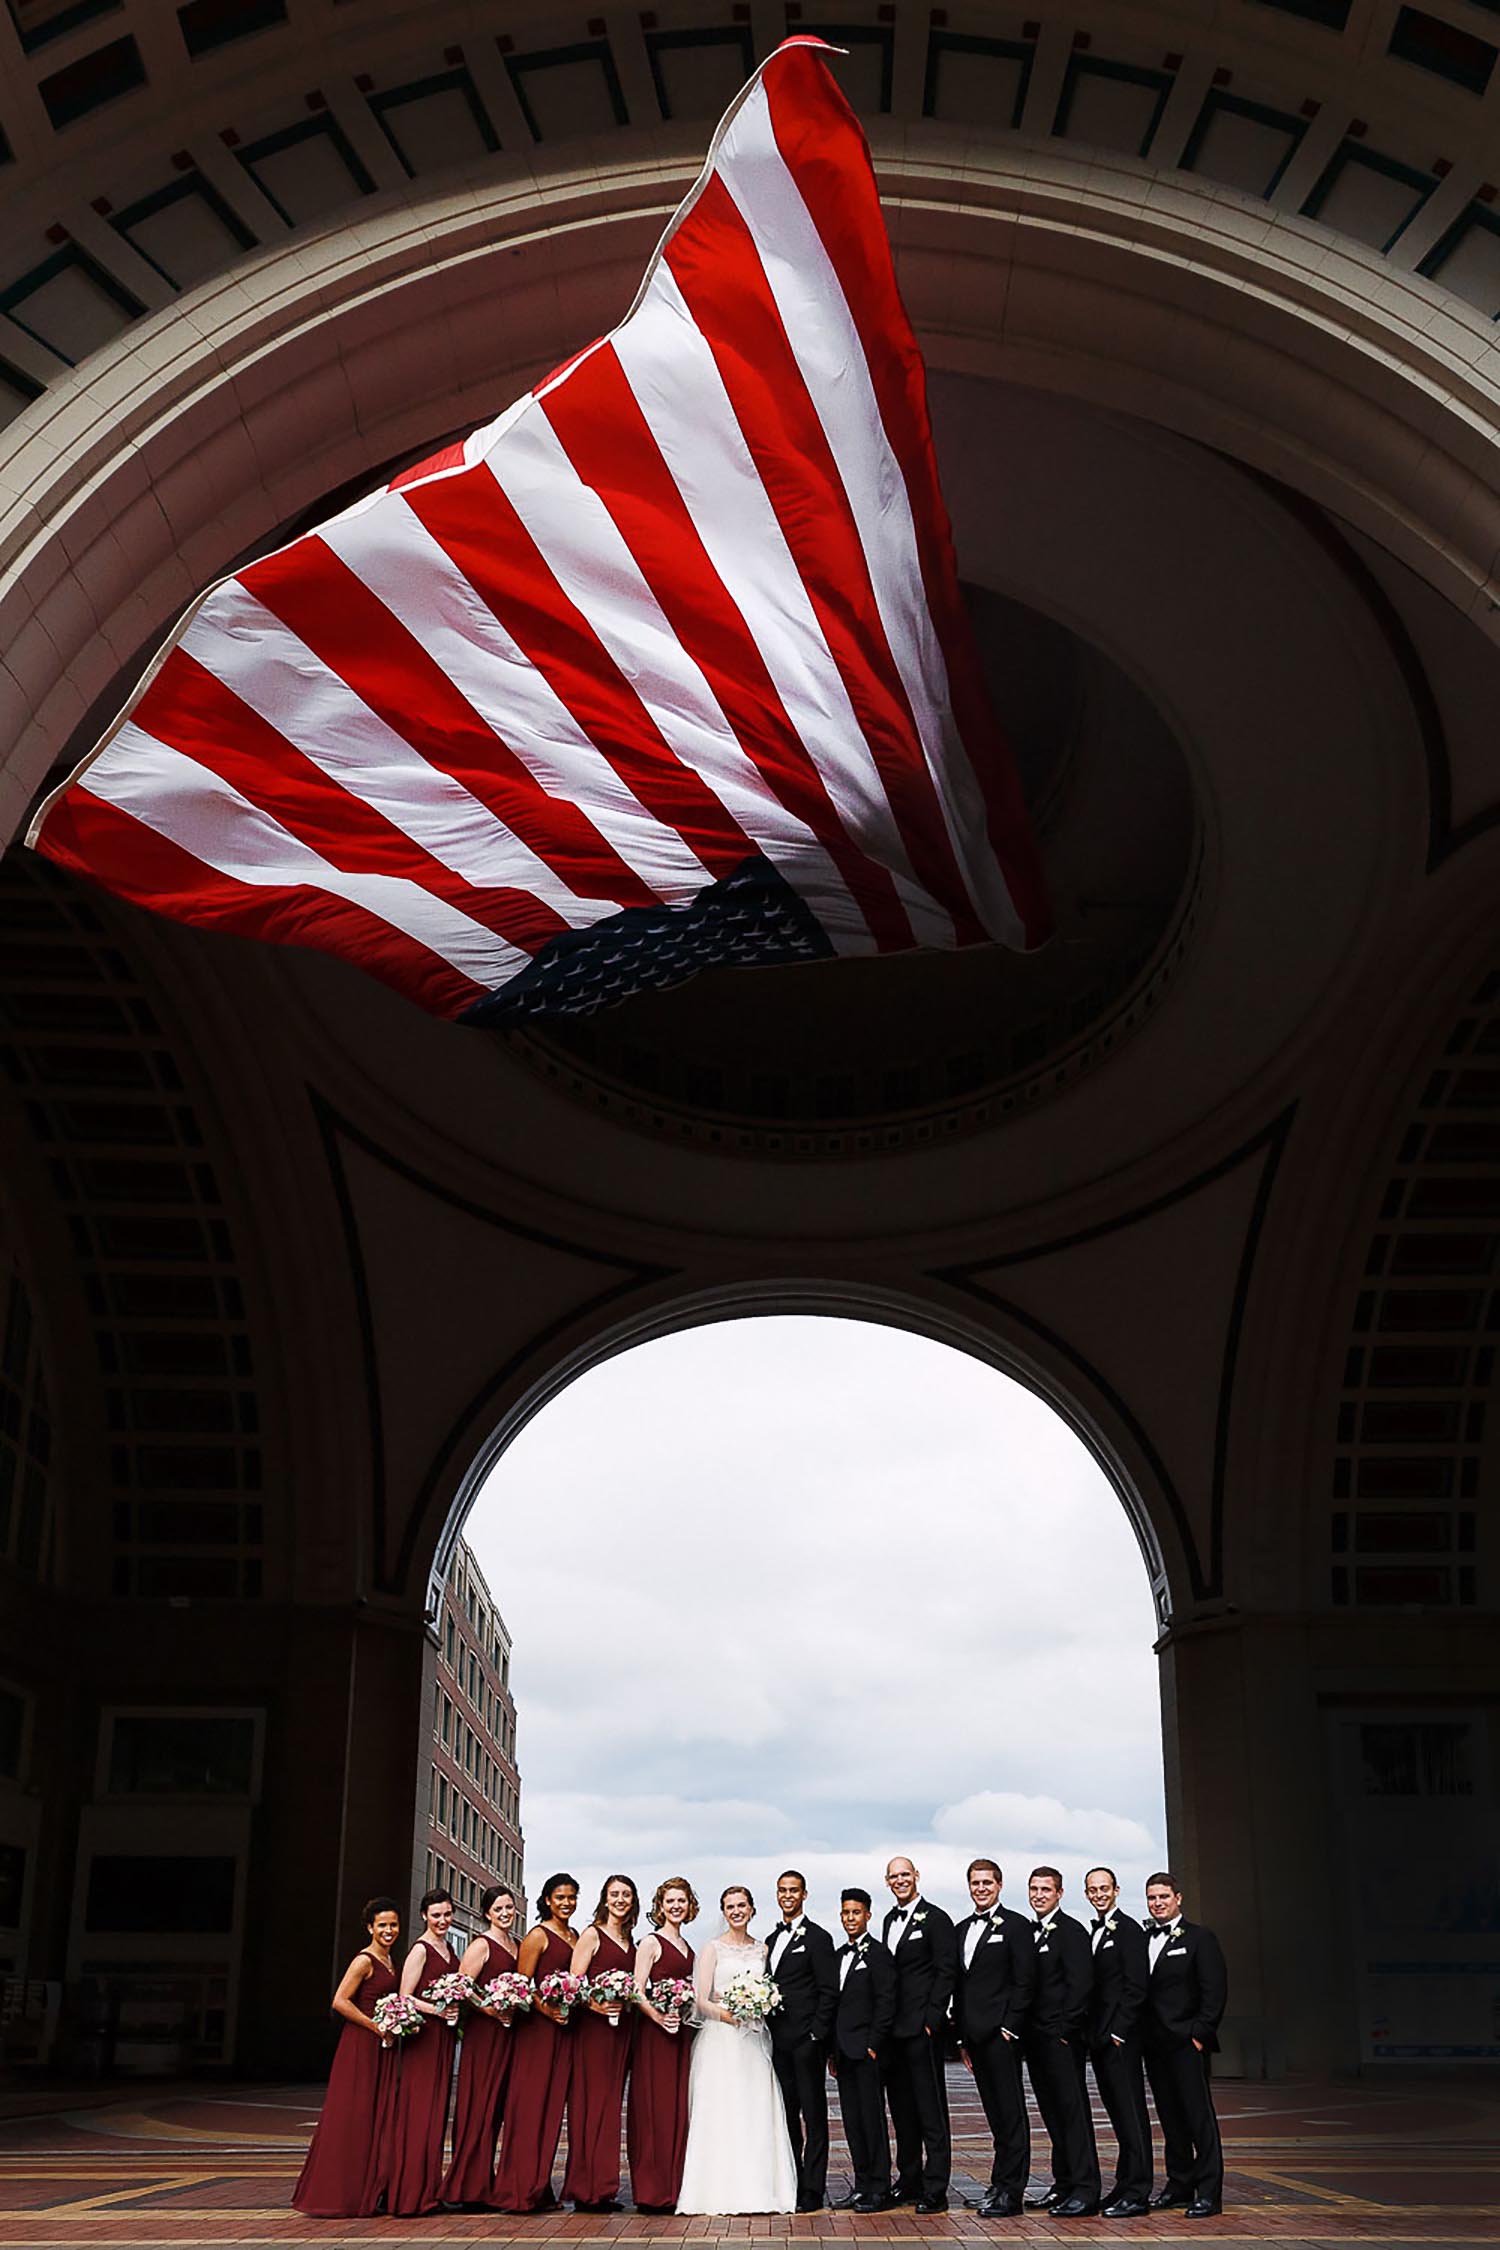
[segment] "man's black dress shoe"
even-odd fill
[[[1055,2185],[1039,2196],[1026,2196],[1023,2208],[1028,2212],[1050,2211],[1060,2199]]]
[[[990,2194],[978,2206],[979,2215],[989,2218],[1017,2216],[1021,2208],[1018,2198],[1007,2194]]]
[[[947,2211],[949,2207],[947,2196],[933,2198],[918,2198],[913,2207],[916,2215],[930,2215]]]
[[[899,2208],[912,2200],[910,2196],[893,2189],[884,2194],[879,2200],[879,2208],[887,2211]]]
[[[1119,2219],[1147,2215],[1151,2207],[1145,2198],[1123,2196],[1114,2198],[1102,2206],[1101,2215],[1107,2218]]]
[[[1161,2190],[1151,2199],[1150,2208],[1154,2210],[1186,2206],[1191,2199],[1185,2191],[1169,2185]]]
[[[1184,2215],[1189,2218],[1202,2218],[1221,2215],[1223,2206],[1220,2202],[1204,2198],[1196,2198],[1185,2206]]]
[[[867,2214],[878,2213],[888,2208],[886,2200],[878,2196],[862,2196],[853,2198],[843,2207],[858,2213]]]
[[[1052,2217],[1069,2219],[1095,2216],[1099,2214],[1099,2204],[1084,2197],[1074,2196],[1052,2204]]]

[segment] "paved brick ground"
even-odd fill
[[[0,2250],[153,2250],[153,2246],[327,2242],[366,2244],[614,2242],[630,2247],[726,2242],[792,2246],[859,2238],[885,2245],[987,2241],[1182,2244],[1184,2238],[1288,2246],[1369,2242],[1459,2246],[1500,2240],[1500,2087],[1452,2084],[1429,2087],[1220,2085],[1219,2100],[1228,2156],[1226,2211],[1220,2220],[1194,2223],[1163,2215],[1132,2222],[981,2221],[958,2197],[978,2194],[988,2146],[971,2085],[956,2068],[951,2077],[956,2156],[954,2209],[921,2221],[907,2211],[860,2219],[838,2213],[737,2220],[551,2216],[527,2219],[449,2215],[417,2221],[310,2222],[289,2211],[288,2200],[322,2090],[296,2087],[143,2087],[137,2095],[87,2093],[48,2111],[41,2096],[13,2103],[0,2127]],[[848,2181],[843,2143],[835,2137],[834,2191]],[[1107,2173],[1114,2147],[1101,2117],[1100,2137]]]

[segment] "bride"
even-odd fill
[[[764,2024],[737,2026],[722,2003],[724,1993],[740,1977],[763,1974],[767,1947],[747,1934],[755,1909],[749,1890],[733,1885],[720,1897],[725,1929],[699,1952],[694,1977],[699,2024],[689,2066],[687,2141],[678,2213],[719,2215],[794,2211],[797,2198],[796,2170],[781,2097],[773,2070],[770,2036]]]

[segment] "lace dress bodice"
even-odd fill
[[[748,1975],[759,1975],[764,1973],[768,1949],[763,1941],[753,1941],[747,1945],[729,1944],[721,1939],[714,1942],[711,1997],[720,2003],[728,1986]]]

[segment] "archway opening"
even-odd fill
[[[687,1871],[705,1901],[733,1877],[769,1897],[788,1859],[807,1873],[816,1912],[832,1923],[843,1882],[879,1889],[887,1855],[910,1851],[932,1896],[962,1912],[967,1860],[984,1852],[1001,1858],[1013,1904],[1038,1860],[1060,1864],[1077,1911],[1085,1869],[1101,1859],[1116,1867],[1131,1905],[1166,1849],[1152,1586],[1118,1494],[1088,1446],[1042,1398],[974,1356],[932,1338],[863,1320],[786,1314],[698,1325],[636,1345],[588,1369],[528,1422],[477,1483],[463,1536],[513,1634],[527,1888],[557,1865],[579,1873],[588,1905],[609,1870],[627,1868],[646,1892],[668,1872]],[[437,1753],[418,1794],[436,1796],[447,1763],[446,1821],[431,1820],[417,1876],[451,1883],[471,1925],[486,1874],[481,1850],[464,1849],[463,1776]],[[439,1693],[446,1635],[439,1617]]]

